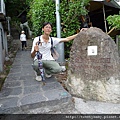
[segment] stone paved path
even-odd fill
[[[44,87],[42,83],[35,80],[35,74],[32,67],[32,59],[30,55],[30,50],[24,51],[18,50],[14,62],[10,71],[6,79],[3,87],[1,91],[0,92],[0,114],[9,113],[28,113],[30,110],[35,109],[40,109],[42,110],[38,112],[41,113],[42,113],[50,111],[48,108],[47,111],[46,111],[40,108],[44,108],[47,106],[52,106],[50,107],[57,106],[56,110],[57,109],[59,109],[68,105],[71,103],[71,96],[54,77],[47,79],[46,77],[46,84]]]

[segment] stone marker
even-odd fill
[[[69,92],[74,95],[83,98],[87,100],[92,100],[110,102],[116,103],[120,103],[120,62],[117,47],[113,39],[108,35],[98,28],[92,27],[85,31],[80,32],[76,38],[74,39],[72,47],[70,53],[70,61],[68,65],[68,77],[66,82],[66,86]]]

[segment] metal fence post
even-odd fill
[[[60,38],[61,38],[61,27],[60,16],[59,12],[60,0],[56,0],[56,19],[57,33],[57,37]],[[63,63],[65,58],[64,57],[64,43],[60,43],[60,44],[56,46],[56,48],[60,56],[58,60],[57,61],[62,63],[62,61]]]

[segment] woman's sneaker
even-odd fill
[[[38,76],[35,70],[34,73],[35,71],[36,81],[42,81],[42,80],[41,76]]]
[[[41,76],[36,76],[36,81],[42,81],[42,80]]]
[[[48,78],[52,77],[52,75],[50,74],[45,73],[45,77]]]
[[[51,74],[47,74],[44,68],[44,74],[46,78],[49,78],[53,76]]]
[[[61,66],[62,70],[62,72],[66,71],[66,67],[65,66]]]

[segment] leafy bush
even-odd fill
[[[109,23],[111,29],[111,27],[115,27],[115,28],[120,30],[120,15],[112,15],[114,16],[111,15],[107,17],[108,25]]]
[[[72,35],[76,33],[76,31],[80,29],[80,16],[82,15],[86,15],[88,12],[85,8],[86,5],[87,7],[89,0],[72,0],[69,2],[65,1],[67,0],[62,0],[62,1],[60,5],[60,9],[61,21],[61,25],[62,29],[61,34],[62,37],[66,37]],[[70,41],[64,44],[65,46],[65,55],[68,59],[69,56],[70,48],[73,42],[74,41]]]
[[[32,30],[34,35],[36,36],[42,33],[42,24],[46,21],[48,21],[52,23],[53,24],[55,24],[55,3],[51,0],[33,0],[33,1],[30,6],[30,10],[28,14],[29,19],[30,17],[29,21],[30,25],[31,23]],[[55,27],[53,27],[53,33],[56,32],[54,31]]]

